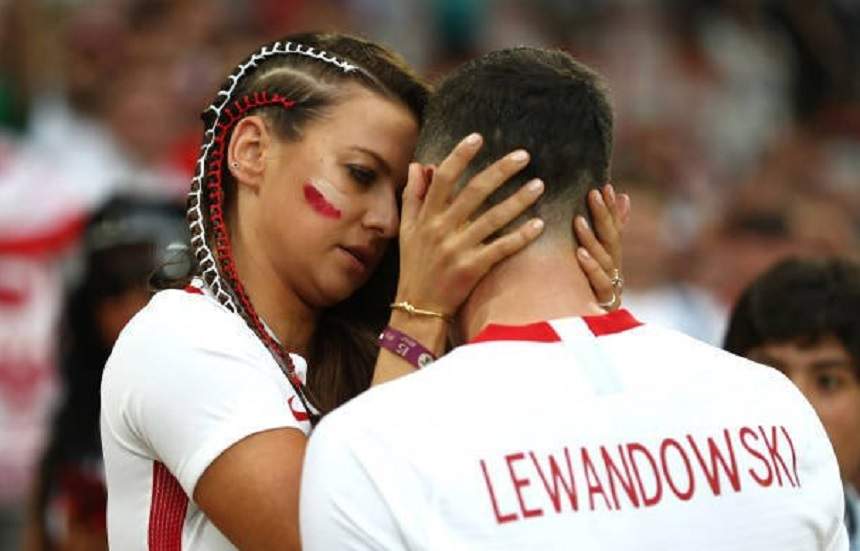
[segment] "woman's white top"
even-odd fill
[[[198,285],[181,290],[167,290],[157,293],[123,330],[107,363],[101,387],[101,429],[108,493],[108,533],[110,548],[126,551],[143,550],[220,550],[235,549],[192,501],[194,489],[203,472],[220,454],[245,437],[267,430],[291,427],[308,434],[310,426],[306,410],[273,357],[241,317],[228,311]],[[299,377],[305,379],[306,363],[301,357],[292,355]]]

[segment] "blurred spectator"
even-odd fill
[[[167,247],[172,244],[184,244],[186,232],[182,209],[173,204],[118,197],[111,201],[93,217],[84,234],[83,264],[78,283],[74,285],[64,304],[60,355],[61,395],[53,420],[49,442],[40,463],[38,478],[34,486],[25,550],[32,551],[59,549],[106,549],[105,515],[106,497],[99,436],[100,383],[102,370],[113,343],[126,323],[149,299],[148,278],[165,262]]]
[[[787,260],[774,266],[750,285],[744,292],[732,313],[724,345],[726,349],[779,370],[794,382],[814,407],[827,431],[834,448],[842,477],[846,482],[846,521],[852,550],[860,549],[860,502],[856,489],[849,483],[860,478],[860,265],[837,257],[824,260]]]
[[[644,174],[638,177],[622,174],[614,179],[618,187],[630,195],[633,208],[623,239],[626,288],[623,299],[625,307],[636,313],[640,320],[675,329],[711,344],[719,344],[724,330],[725,309],[710,293],[708,289],[697,286],[689,277],[692,271],[689,265],[696,262],[689,238],[685,239],[684,218],[684,206],[678,201],[673,201],[671,191],[652,181]]]

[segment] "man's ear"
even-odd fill
[[[265,164],[266,152],[271,143],[271,135],[263,119],[258,116],[249,116],[239,120],[234,129],[228,147],[227,156],[228,168],[238,184],[257,189],[262,184]]]

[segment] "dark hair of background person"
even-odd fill
[[[291,110],[276,106],[260,107],[248,113],[260,115],[282,140],[300,140],[305,125],[324,116],[330,109],[348,97],[347,83],[355,83],[401,104],[409,110],[420,124],[430,89],[397,54],[381,46],[357,37],[339,34],[305,33],[285,37],[280,42],[291,42],[326,52],[363,69],[346,73],[332,64],[303,55],[277,55],[263,61],[240,82],[232,97],[236,98],[259,92],[278,94],[296,102]],[[399,264],[397,243],[394,239],[375,273],[366,284],[349,298],[323,312],[312,340],[307,360],[311,367],[308,371],[308,386],[315,406],[324,413],[345,402],[369,387],[378,351],[376,337],[388,321],[390,304],[396,291]],[[225,211],[230,213],[235,201],[236,183],[225,162],[220,173],[225,195]],[[187,277],[158,282],[159,287],[184,287],[193,273]],[[222,272],[221,277],[234,292],[241,282],[232,281]],[[207,110],[203,116],[205,127],[211,127],[213,113]],[[213,236],[211,219],[203,221],[209,236]],[[243,316],[256,333],[255,324],[244,311]],[[205,203],[202,212],[209,211]]]
[[[183,207],[177,204],[120,196],[110,201],[91,218],[84,233],[82,261],[76,283],[72,285],[63,306],[59,355],[59,364],[61,396],[53,417],[49,439],[38,470],[34,506],[38,530],[47,531],[47,512],[52,494],[65,491],[74,494],[76,513],[96,519],[104,514],[105,496],[93,463],[100,464],[101,446],[99,434],[100,388],[102,372],[116,336],[101,317],[107,309],[121,307],[114,303],[130,292],[137,291],[146,296],[150,275],[163,264],[166,247],[171,244],[184,245],[187,241]],[[42,537],[47,549],[51,548],[50,538]],[[130,311],[119,316],[134,314]]]
[[[560,230],[570,236],[570,221],[577,213],[589,217],[584,198],[589,189],[608,182],[613,142],[613,112],[609,100],[607,87],[599,75],[563,51],[520,47],[493,52],[465,63],[440,82],[428,105],[416,152],[417,159],[425,163],[439,163],[462,138],[473,132],[481,133],[485,143],[471,164],[463,181],[504,155],[518,148],[523,148],[531,154],[529,165],[491,196],[485,206],[496,204],[517,190],[526,181],[538,177],[545,182],[545,191],[540,200],[512,224],[517,224],[528,217],[539,216],[547,221],[547,231]]]
[[[811,259],[791,258],[778,263],[754,281],[743,293],[732,311],[723,348],[733,353],[744,356],[753,349],[765,344],[797,341],[800,346],[815,344],[824,337],[835,336],[853,358],[855,371],[860,377],[860,264],[843,258]]]
[[[39,539],[46,550],[54,547],[49,534],[48,510],[53,494],[67,492],[74,500],[74,513],[96,523],[103,522],[106,495],[98,473],[101,456],[99,429],[100,392],[102,372],[120,327],[108,327],[134,313],[125,298],[129,293],[138,292],[142,297],[129,301],[141,307],[148,292],[147,282],[155,270],[170,269],[167,262],[168,246],[187,247],[187,231],[181,205],[162,201],[130,197],[118,197],[111,200],[92,216],[84,232],[82,260],[63,306],[60,334],[59,363],[61,396],[54,414],[48,442],[37,472],[33,508]],[[119,309],[119,314],[105,314],[111,309]]]

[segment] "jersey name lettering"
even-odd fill
[[[552,514],[646,508],[657,506],[666,498],[686,502],[702,495],[717,497],[755,487],[800,488],[797,453],[788,429],[783,426],[744,426],[737,429],[726,429],[711,435],[686,434],[681,437],[668,437],[649,445],[638,442],[593,446],[564,446],[559,450],[544,452],[529,450],[514,451],[499,457],[478,460],[480,472],[487,491],[489,510],[497,524],[502,524]]]

